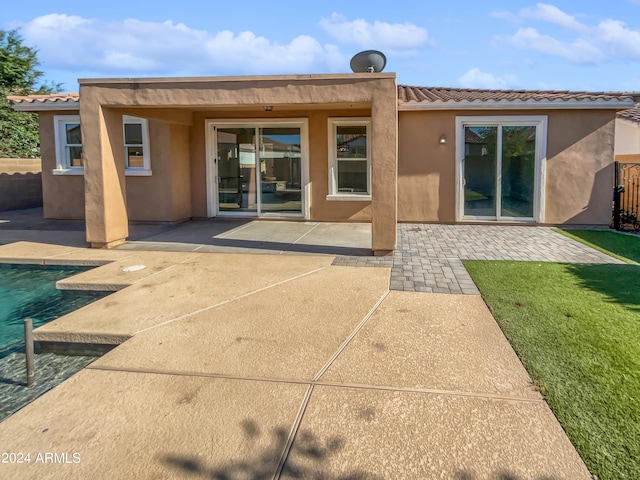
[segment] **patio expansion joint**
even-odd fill
[[[294,245],[299,243],[302,239],[318,227],[319,227],[320,223],[315,224],[313,227],[298,238],[293,242]]]
[[[214,236],[213,238],[215,238],[222,239],[239,232],[249,227],[249,226],[253,223],[250,221],[245,224],[238,227],[234,228],[219,235]]]
[[[264,291],[269,289],[313,274],[328,268],[327,266],[324,266],[286,279],[258,289],[246,293],[234,298],[230,299],[205,307],[196,310],[158,324],[143,329],[135,333],[135,336],[145,332],[192,316],[233,302]]]
[[[336,359],[344,350],[348,345],[364,326],[371,317],[391,292],[387,289],[372,308],[365,316],[362,320],[356,327],[353,332],[349,335],[327,362],[314,377],[312,381],[317,382],[333,363]]]
[[[542,397],[536,398],[485,392],[473,392],[457,390],[448,390],[424,388],[400,387],[392,386],[334,382],[330,381],[303,380],[280,378],[245,376],[202,372],[184,371],[158,370],[145,368],[104,366],[89,364],[84,370],[90,370],[145,374],[218,379],[240,381],[247,381],[299,385],[305,385],[309,387],[328,387],[392,392],[401,393],[472,398],[501,401],[532,403],[546,403]]]
[[[305,412],[309,403],[314,386],[309,385],[291,429],[280,458],[276,470],[271,480],[278,480],[281,476],[285,465],[301,423]]]

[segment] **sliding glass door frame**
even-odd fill
[[[310,218],[309,148],[308,143],[308,118],[287,118],[285,119],[209,119],[205,121],[206,146],[207,217],[225,216],[232,217],[247,217],[251,218],[264,217],[287,218]],[[301,212],[262,212],[262,198],[261,180],[256,177],[257,203],[256,212],[248,211],[221,211],[219,201],[220,178],[218,172],[218,129],[228,129],[237,128],[255,130],[254,143],[256,147],[256,167],[259,168],[260,159],[259,152],[259,131],[264,128],[300,128],[300,180]]]
[[[520,223],[544,223],[544,199],[546,171],[547,127],[547,115],[537,116],[456,116],[456,209],[456,221]],[[525,127],[530,126],[536,128],[533,196],[533,217],[517,217],[500,215],[502,198],[502,127]],[[485,216],[465,215],[465,127],[497,127],[497,134],[495,172],[495,215]]]

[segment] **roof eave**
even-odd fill
[[[633,99],[617,100],[608,100],[598,99],[596,100],[528,100],[524,101],[518,100],[499,100],[449,101],[428,101],[418,102],[414,101],[406,102],[399,101],[398,111],[442,110],[524,110],[573,109],[603,109],[622,110],[631,108],[635,105]]]
[[[69,101],[41,102],[24,102],[12,103],[12,108],[16,111],[32,112],[49,111],[79,111],[79,101],[67,100]]]

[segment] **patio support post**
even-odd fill
[[[128,223],[126,199],[123,144],[122,115],[114,111],[101,106],[97,93],[90,86],[81,86],[80,91],[81,99],[80,108],[83,148],[85,191],[85,212],[87,239],[92,248],[110,248],[123,243],[128,235]]]
[[[396,84],[395,79],[383,82],[384,86],[375,94],[372,103],[372,150],[371,169],[372,191],[372,248],[375,255],[387,255],[392,254],[396,247],[397,221],[397,116]]]

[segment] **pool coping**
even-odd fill
[[[53,332],[46,332],[47,323],[33,330],[35,348],[37,353],[48,352],[66,355],[103,355],[130,338],[132,336],[116,335],[109,335],[87,332],[80,332],[73,334],[58,335]],[[49,266],[88,267],[96,268],[113,263],[114,260],[93,260],[48,258],[0,257],[0,265],[29,265],[45,267]],[[94,283],[74,282],[73,278],[85,272],[83,271],[56,282],[56,289],[64,293],[104,294],[118,291],[132,285],[132,283],[123,284],[105,283]],[[51,321],[62,319],[64,315]]]

